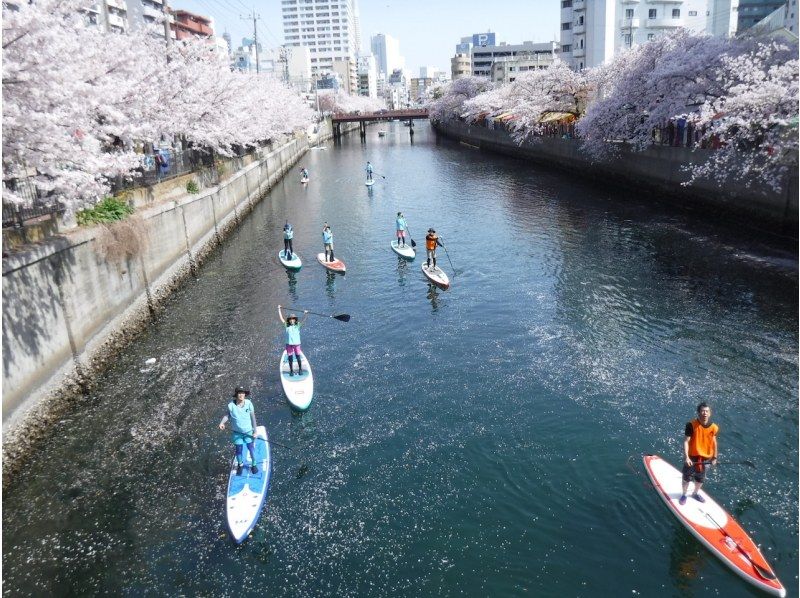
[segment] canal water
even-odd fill
[[[685,426],[700,401],[712,403],[724,461],[751,460],[758,467],[718,466],[706,487],[751,532],[793,596],[798,590],[798,284],[796,256],[755,240],[751,234],[695,222],[692,216],[655,204],[647,194],[626,193],[436,138],[426,123],[410,142],[407,128],[394,122],[384,138],[371,126],[366,144],[350,135],[339,145],[311,151],[169,302],[168,307],[97,382],[97,386],[30,456],[21,474],[3,490],[3,595],[402,596],[750,596],[750,589],[680,527],[645,480],[640,455],[655,452],[677,465]],[[223,509],[231,447],[217,425],[234,386],[249,385],[259,419],[282,446],[274,446],[274,471],[268,504],[250,540],[234,547],[226,532]],[[277,304],[352,316],[349,323],[309,315],[302,345],[315,370],[316,394],[310,412],[294,415],[283,400],[276,369],[282,340]],[[454,281],[448,292],[429,287],[420,271],[421,256],[407,264],[390,251],[396,211],[403,210],[419,250],[428,227],[435,227],[448,249],[438,260]],[[329,275],[315,260],[325,220],[333,227],[336,255],[348,264],[346,276]],[[295,226],[295,248],[305,262],[299,274],[288,274],[279,266],[280,230],[287,218]],[[366,160],[375,164],[377,182],[370,191],[363,185]],[[310,185],[299,185],[300,166],[310,169]]]

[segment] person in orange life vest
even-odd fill
[[[719,431],[719,425],[711,423],[711,408],[704,402],[697,406],[697,418],[687,423],[685,428],[683,477],[682,494],[679,500],[680,505],[686,504],[687,492],[690,481],[694,480],[694,492],[691,497],[700,502],[706,501],[699,493],[704,481],[706,465],[709,461],[713,465],[717,463],[718,451],[717,438]]]
[[[429,228],[426,237],[427,265],[429,268],[431,264],[431,260],[433,260],[433,267],[436,268],[436,246],[442,246],[434,229]]]

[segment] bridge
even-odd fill
[[[382,122],[394,120],[401,120],[408,121],[410,128],[410,135],[413,136],[413,120],[422,119],[428,119],[428,109],[407,109],[405,110],[382,110],[374,112],[362,113],[335,113],[331,116],[332,120],[334,138],[337,139],[341,137],[341,123],[358,122],[360,135],[363,140],[366,136],[366,123],[371,122]]]

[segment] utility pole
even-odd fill
[[[288,62],[290,56],[292,51],[291,48],[281,47],[280,50],[280,60],[283,64],[283,74],[285,83],[289,86],[290,80]]]
[[[257,26],[257,20],[260,20],[260,15],[257,15],[254,10],[250,15],[244,16],[240,15],[240,18],[244,20],[248,20],[252,19],[253,23],[254,35],[254,43],[256,62],[256,71],[258,75],[260,72],[259,51],[258,47]]]
[[[167,51],[167,58],[169,61],[169,52],[171,48],[172,44],[171,28],[170,23],[170,17],[171,15],[168,0],[164,0],[163,6],[164,16],[164,22],[165,32]]]

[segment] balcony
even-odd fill
[[[110,14],[108,16],[108,22],[109,26],[116,27],[125,30],[126,28],[126,24],[125,19],[118,15]]]
[[[586,28],[585,24],[580,24],[582,25],[575,25],[572,30],[574,35],[584,34],[586,32]]]
[[[572,56],[575,58],[580,58],[585,56],[585,48],[573,48],[572,52]]]
[[[143,5],[143,13],[145,16],[157,19],[163,18],[164,14],[163,11],[147,5]]]
[[[578,12],[585,11],[586,7],[586,0],[573,0],[573,4],[572,8],[574,12]]]
[[[127,4],[125,0],[106,0],[107,7],[111,7],[116,8],[122,11],[127,11]]]
[[[680,18],[657,18],[655,19],[647,19],[647,27],[652,28],[671,28],[684,27],[685,23],[684,19]]]
[[[620,29],[625,30],[635,29],[640,27],[640,18],[625,18],[620,21]]]

